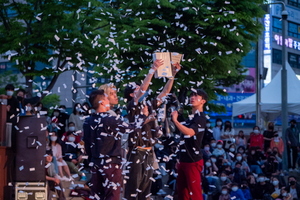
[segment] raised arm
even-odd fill
[[[148,88],[150,84],[154,74],[158,68],[162,65],[163,65],[163,60],[159,59],[156,59],[152,65],[151,70],[150,68],[149,72],[145,78],[140,86],[140,87],[134,94],[134,101],[137,103],[140,98],[141,98]]]
[[[164,99],[170,92],[172,88],[174,82],[174,78],[177,73],[181,68],[180,64],[179,63],[175,63],[177,64],[173,65],[173,69],[172,67],[174,77],[169,79],[162,91],[157,97],[157,104],[158,104],[157,106],[161,105],[163,103]]]

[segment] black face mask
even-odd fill
[[[291,124],[291,128],[295,128],[295,125],[293,124]]]
[[[17,100],[20,101],[24,100],[23,99],[23,97],[19,96],[17,96]]]
[[[291,180],[290,185],[296,185],[296,181],[292,181]]]

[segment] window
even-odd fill
[[[288,53],[288,61],[291,66],[291,67],[296,68],[300,68],[300,55],[295,54],[291,53]]]
[[[273,18],[272,27],[272,31],[275,32],[282,33],[282,22],[280,18],[274,17]]]
[[[288,4],[296,7],[300,7],[300,0],[288,0]]]
[[[281,64],[282,64],[282,51],[277,49],[272,49],[272,63]]]
[[[300,25],[295,23],[289,22],[288,25],[288,36],[294,37],[296,38],[300,38]]]

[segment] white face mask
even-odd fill
[[[284,196],[284,197],[288,195],[287,194],[286,192],[281,195]]]
[[[222,145],[217,145],[217,148],[222,148]]]
[[[51,124],[54,129],[56,127],[56,123],[53,123]]]
[[[211,143],[211,147],[214,147],[212,148],[216,147],[216,143]]]
[[[258,180],[258,182],[264,182],[265,180],[265,178],[263,177],[259,177]]]
[[[273,185],[276,186],[278,185],[279,181],[275,181],[277,180],[273,181]]]
[[[75,141],[75,137],[73,136],[69,136],[68,139],[69,142],[74,142]]]
[[[227,194],[227,190],[222,190],[222,194],[225,194],[223,195]]]
[[[59,112],[54,112],[53,115],[57,117],[59,116]]]
[[[219,127],[220,126],[222,125],[222,121],[221,123],[220,121],[216,123]]]
[[[73,126],[72,126],[68,128],[70,132],[71,131],[75,131],[75,127]]]
[[[220,181],[224,181],[227,180],[227,177],[223,176],[219,178],[222,180]]]
[[[26,111],[31,111],[32,109],[32,107],[28,106],[25,107]]]
[[[6,95],[9,96],[13,96],[13,93],[15,92],[11,91],[6,91]]]
[[[213,158],[210,160],[214,163],[217,161],[215,160],[217,159]]]
[[[204,147],[205,152],[206,151],[209,151],[210,149],[210,147]]]
[[[51,136],[50,139],[52,141],[56,141],[57,140],[57,136]]]
[[[235,150],[235,148],[230,148],[229,150],[230,152],[234,152]]]
[[[212,125],[209,123],[207,123],[206,126],[208,128]]]
[[[261,133],[259,132],[261,131],[257,130],[252,131],[256,134]]]
[[[238,187],[232,187],[232,191],[237,191],[238,189]]]
[[[242,158],[241,156],[237,156],[236,158],[239,162],[240,160],[241,162]]]
[[[209,162],[207,162],[205,163],[206,167],[210,167],[211,165],[211,163]]]

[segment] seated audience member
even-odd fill
[[[73,122],[69,122],[68,125],[67,129],[69,130],[63,134],[62,140],[65,142],[67,142],[68,141],[67,136],[68,134],[72,133],[75,137],[75,141],[74,141],[76,144],[81,142],[81,137],[79,135],[78,133],[77,135],[75,123]]]
[[[281,192],[278,198],[276,199],[285,200],[293,200],[293,196],[288,192],[286,187],[282,187],[281,190]]]
[[[240,153],[241,153],[242,157],[246,160],[247,160],[246,148],[242,146],[241,146],[237,148],[237,152]]]
[[[235,158],[235,159],[232,163],[232,167],[234,167],[236,163],[236,162],[240,162],[242,163],[242,167],[241,168],[245,173],[246,174],[251,171],[250,170],[249,166],[247,162],[244,158],[241,153],[236,153]]]
[[[214,139],[210,141],[210,144],[211,150],[209,151],[213,152],[214,150],[215,148],[216,150],[216,146],[217,144],[215,139]]]
[[[61,180],[70,181],[74,179],[71,176],[71,174],[69,168],[67,164],[63,159],[62,154],[62,148],[60,144],[59,145],[58,140],[57,133],[55,132],[50,132],[49,134],[50,138],[50,142],[49,146],[51,149],[53,153],[53,156],[56,158],[58,167],[59,175],[61,179]],[[67,179],[66,175],[65,177],[63,172],[64,170],[68,177]]]
[[[237,148],[242,147],[246,147],[247,145],[247,141],[245,135],[244,137],[244,133],[243,130],[240,130],[238,134],[235,138],[235,143],[237,147]]]
[[[254,192],[252,194],[254,199],[263,199],[271,195],[272,191],[272,187],[270,183],[267,180],[264,174],[259,174],[258,176],[257,183],[255,187]]]
[[[226,154],[224,149],[223,148],[223,142],[222,141],[218,141],[217,144],[217,148],[214,149],[212,153],[213,155],[218,156],[224,156],[222,157],[226,158]]]
[[[31,103],[27,102],[25,105],[25,115],[28,116],[34,115],[33,109],[33,105],[32,107]]]
[[[238,183],[239,185],[243,182],[242,181],[246,180],[246,173],[245,171],[241,169],[242,165],[242,163],[240,162],[236,162],[235,164],[235,168],[233,170],[233,182]]]
[[[272,191],[271,196],[273,199],[277,199],[275,198],[279,197],[281,190],[281,185],[278,178],[274,176],[272,178],[271,176],[270,182],[272,185]]]
[[[71,172],[74,173],[78,174],[81,178],[81,181],[86,181],[86,177],[85,174],[80,171],[79,172],[80,164],[83,161],[82,156],[81,149],[79,148],[81,145],[78,146],[77,142],[76,144],[75,142],[75,138],[76,136],[72,133],[74,132],[68,132],[66,136],[67,142],[64,142],[63,145],[63,152],[64,158],[63,158],[66,162]]]
[[[227,173],[224,171],[222,173],[221,171],[220,178],[220,184],[223,188],[225,186],[229,188],[232,182],[231,181],[228,177]]]
[[[230,193],[231,199],[240,200],[246,200],[243,193],[241,189],[239,189],[239,184],[237,183],[233,183],[231,187],[231,191]]]
[[[233,162],[234,160],[234,159],[236,152],[236,148],[235,144],[232,144],[230,145],[228,150],[224,150],[226,151],[226,158],[227,158],[229,162]]]
[[[64,195],[64,189],[63,189],[59,178],[56,172],[55,171],[54,166],[52,162],[52,156],[53,158],[52,152],[51,150],[47,150],[45,157],[45,163],[46,179],[48,183],[48,198],[46,199],[50,200],[53,197],[50,191],[56,191],[58,195],[58,199],[60,200],[64,200],[66,199]]]
[[[298,184],[295,176],[289,176],[288,179],[288,184],[286,188],[286,190],[290,195],[291,193],[292,199],[299,199],[300,197],[300,185]]]
[[[52,132],[56,132],[57,134],[58,130],[58,120],[55,116],[51,121],[52,122],[48,125],[47,130],[49,133]],[[60,137],[59,140],[61,139]]]
[[[263,171],[263,172],[266,176],[266,177],[270,178],[271,176],[275,176],[280,174],[280,173],[278,169],[278,163],[276,159],[274,154],[271,153],[268,157],[266,162],[264,162],[264,163],[261,167]]]
[[[255,191],[254,192],[256,185],[256,180],[253,174],[252,173],[248,173],[247,176],[247,183],[251,193],[252,195]]]
[[[219,195],[219,200],[230,200],[231,198],[228,187],[227,186],[223,186],[221,192],[220,197]]]
[[[42,102],[38,102],[34,107],[34,113],[37,114],[43,115],[47,115],[48,109],[45,107],[44,107]]]
[[[210,159],[205,162],[204,173],[204,175],[206,180],[205,182],[209,185],[207,185],[203,187],[208,188],[208,192],[206,193],[210,196],[209,197],[215,198],[218,193],[219,193],[221,188],[220,189],[219,178],[217,177],[218,169],[215,164],[215,162],[211,162],[213,161]]]
[[[75,123],[76,131],[78,131],[79,134],[82,138],[83,132],[83,126],[84,120],[85,118],[83,114],[83,110],[81,105],[80,103],[76,103],[73,108],[73,112],[70,114],[69,118],[69,122],[73,122]]]
[[[213,131],[211,129],[211,124],[209,120],[207,120],[205,129],[202,141],[202,149],[205,144],[209,144],[212,139],[214,139],[213,135]]]
[[[248,200],[252,199],[252,195],[249,186],[248,188],[248,184],[247,181],[243,181],[241,185],[241,189],[244,195],[244,198],[247,200]]]
[[[260,157],[259,152],[256,151],[256,147],[251,147],[249,150],[247,160],[247,162],[250,168],[251,172],[253,172],[257,174],[261,174],[262,172],[260,165]]]
[[[209,144],[205,144],[203,149],[202,150],[203,157],[204,161],[208,160],[212,154],[210,150],[210,145]]]

